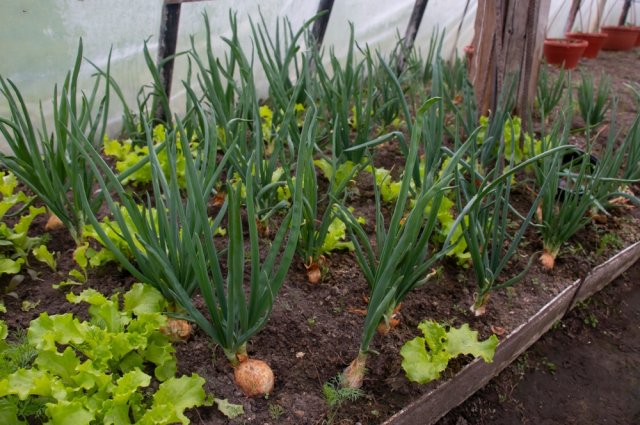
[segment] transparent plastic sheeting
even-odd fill
[[[104,69],[111,51],[111,72],[127,96],[130,105],[134,105],[138,90],[150,80],[142,52],[145,39],[154,59],[157,53],[162,0],[3,0],[0,16],[0,75],[13,81],[20,89],[30,110],[36,114],[41,101],[46,121],[51,122],[51,99],[54,85],[61,83],[74,61],[79,39],[83,40],[85,58]],[[280,0],[244,1],[215,0],[182,4],[178,51],[188,49],[193,34],[197,50],[203,50],[205,46],[203,13],[207,12],[212,31],[214,51],[224,53],[226,49],[220,37],[229,35],[229,8],[237,12],[239,34],[245,48],[250,49],[250,16],[255,22],[260,19],[260,10],[269,28],[274,28],[278,19],[286,17],[295,30],[316,13],[318,0]],[[349,22],[353,22],[355,39],[361,46],[368,45],[387,56],[395,46],[399,36],[403,37],[415,0],[335,0],[325,39],[325,48],[333,48],[338,57],[346,56],[349,33]],[[444,31],[443,57],[450,58],[471,42],[477,2],[472,0],[463,19],[466,0],[429,0],[415,45],[425,53],[432,34]],[[552,0],[548,29],[550,36],[561,36],[569,9],[570,0]],[[186,62],[183,57],[175,63],[172,99],[177,111],[183,103],[184,93],[181,82],[186,73]],[[608,1],[604,14],[607,23],[617,21],[623,1]],[[113,101],[109,118],[111,134],[117,134],[120,128],[121,111]],[[94,68],[85,61],[81,78],[83,87],[89,88]],[[265,95],[267,86],[261,71],[256,68],[256,85],[261,95]],[[631,21],[640,18],[640,6],[636,3],[629,15]],[[596,13],[583,12],[582,22],[595,21]],[[0,116],[6,117],[8,112],[7,102],[0,102]],[[584,0],[583,11],[590,3],[594,12],[599,0]],[[0,139],[0,149],[6,150],[6,143]]]

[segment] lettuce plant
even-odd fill
[[[135,143],[132,139],[120,140],[110,139],[105,135],[103,146],[103,150],[105,155],[116,160],[115,165],[115,169],[124,176],[121,179],[124,184],[129,184],[136,186],[151,183],[151,167],[148,161],[149,149],[145,143]],[[159,124],[154,127],[152,132],[153,138],[153,148],[156,150],[158,158],[165,176],[169,175],[169,164],[166,151],[162,150],[166,137],[167,130],[163,124]],[[185,168],[185,160],[181,145],[178,145],[178,157],[176,161],[176,172],[180,181],[180,186],[184,188]],[[191,141],[189,145],[189,154],[197,148],[197,141]]]
[[[10,172],[0,171],[0,275],[8,275],[12,276],[3,290],[6,294],[12,292],[17,284],[25,278],[21,273],[28,265],[28,259],[30,254],[39,261],[47,264],[54,272],[56,268],[55,256],[47,248],[45,244],[46,236],[29,236],[28,232],[34,219],[47,211],[44,207],[35,207],[29,204],[34,200],[21,191],[17,190],[18,179]],[[4,220],[10,216],[19,216],[18,220],[11,226]],[[4,305],[0,299],[0,308],[4,310]]]
[[[408,379],[421,384],[425,384],[439,378],[441,373],[445,370],[450,360],[461,355],[471,355],[475,357],[480,357],[486,362],[491,364],[499,339],[494,335],[483,341],[478,341],[478,332],[471,330],[468,324],[464,324],[459,328],[447,328],[433,321],[424,321],[417,326],[423,332],[423,337],[417,337],[405,343],[400,350],[400,354],[403,358],[402,365]]]
[[[51,424],[74,423],[165,424],[190,422],[183,413],[187,409],[209,403],[203,389],[204,379],[196,375],[176,377],[176,361],[170,341],[159,329],[166,324],[166,317],[161,314],[166,302],[161,294],[150,286],[136,284],[125,294],[122,310],[118,294],[108,298],[91,288],[77,295],[70,293],[67,297],[71,303],[89,303],[89,321],[81,321],[70,313],[55,315],[44,313],[31,323],[27,332],[27,340],[34,353],[33,361],[5,371],[0,378],[0,419],[2,423],[23,424],[29,417],[22,416],[25,404],[37,405]],[[5,343],[0,349],[0,356],[5,353],[9,346]],[[154,380],[160,383],[155,391],[151,385]],[[6,327],[1,336],[6,337]]]

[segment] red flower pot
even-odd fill
[[[630,28],[635,28],[638,32],[638,36],[636,40],[635,47],[639,47],[640,45],[640,26],[633,26]]]
[[[609,34],[603,46],[603,50],[609,50],[624,51],[631,50],[636,44],[640,32],[637,27],[615,26],[603,26],[600,31]]]
[[[558,66],[564,66],[565,69],[571,69],[575,68],[584,51],[587,47],[589,43],[585,40],[565,39],[546,39],[544,42],[544,54],[547,61],[550,64]]]
[[[475,52],[475,46],[471,45],[465,45],[463,51],[464,49],[465,56],[468,62],[471,62],[474,56]]]
[[[588,58],[595,58],[598,54],[609,34],[603,33],[587,33],[577,32],[575,33],[567,33],[566,37],[570,39],[584,40],[588,42],[588,46],[583,53],[583,57]]]

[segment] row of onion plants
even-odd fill
[[[464,77],[464,62],[447,65],[439,56],[440,41],[432,43],[425,64],[416,54],[409,57],[406,70],[399,73],[393,60],[356,45],[352,30],[346,61],[301,47],[309,43],[308,24],[295,33],[285,21],[282,36],[271,36],[264,21],[252,24],[254,50],[247,51],[239,41],[235,16],[230,15],[231,37],[223,39],[226,51],[214,52],[208,25],[204,54],[193,37],[190,49],[178,55],[191,64],[182,84],[187,97],[183,115],[175,114],[147,48],[143,49],[153,84],[142,88],[135,107],[126,104],[122,90],[108,68],[96,70],[94,90],[84,94],[77,90],[82,57],[82,44],[75,64],[60,91],[54,90],[54,131],[35,124],[15,84],[1,79],[3,97],[9,101],[11,115],[0,119],[0,129],[11,149],[0,161],[23,181],[67,228],[80,247],[91,233],[132,276],[157,288],[174,306],[171,316],[194,323],[222,349],[235,370],[236,380],[247,396],[270,393],[274,375],[266,363],[248,357],[247,343],[266,323],[292,263],[297,257],[310,270],[309,281],[321,281],[325,255],[337,248],[353,249],[370,293],[357,357],[342,374],[344,387],[360,388],[376,330],[385,335],[397,322],[396,315],[404,298],[414,289],[436,279],[435,266],[453,252],[475,273],[477,290],[472,310],[482,315],[492,291],[519,282],[532,264],[505,273],[527,232],[538,230],[544,239],[543,263],[546,267],[564,242],[588,222],[588,213],[595,209],[606,213],[611,198],[626,194],[620,186],[637,181],[640,159],[638,117],[619,146],[614,120],[599,166],[591,163],[591,120],[587,121],[587,152],[581,152],[569,143],[573,90],[562,75],[550,91],[541,85],[542,133],[538,138],[522,129],[520,118],[510,116],[512,90],[506,89],[496,111],[489,118],[478,118],[471,85]],[[374,189],[374,235],[370,235],[350,204],[359,183],[371,181]],[[131,140],[104,142],[106,123],[114,100],[124,103],[125,125]],[[403,159],[394,172],[376,167],[376,156],[382,144],[396,146]],[[256,93],[255,59],[256,55],[269,83],[269,98],[263,102]],[[513,188],[525,184],[535,195],[524,210],[512,203]],[[603,101],[584,93],[580,101],[591,112]],[[558,118],[547,134],[546,117],[555,110]],[[144,174],[146,180],[132,192],[127,186]],[[201,294],[206,308],[197,308],[193,297]],[[117,151],[116,168],[104,156]],[[385,214],[384,202],[391,204],[390,215]],[[559,93],[570,99],[561,106]],[[108,211],[107,227],[100,209]],[[319,185],[320,173],[329,184]]]

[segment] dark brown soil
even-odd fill
[[[640,424],[640,285],[640,261],[602,291],[578,306],[537,343],[479,392],[437,423],[441,425],[508,424]],[[604,73],[611,77],[613,88],[620,98],[618,106],[618,122],[630,123],[637,112],[638,104],[629,94],[626,83],[639,81],[638,68],[638,53],[602,52],[596,60],[583,61],[580,67],[596,75]],[[574,84],[580,77],[574,72]]]
[[[440,421],[438,425],[523,424],[640,424],[640,293],[640,263],[637,263],[603,290],[578,306],[532,347],[484,388]]]
[[[330,272],[321,284],[313,286],[307,283],[302,259],[294,264],[275,303],[273,313],[267,325],[248,345],[249,354],[270,363],[277,377],[274,392],[267,398],[245,398],[233,383],[233,371],[222,353],[202,331],[197,330],[191,340],[177,346],[180,374],[198,373],[206,379],[206,390],[216,396],[244,406],[245,414],[230,423],[281,424],[320,424],[327,419],[327,406],[322,393],[322,385],[337,375],[357,354],[364,319],[356,310],[364,308],[367,285],[352,253],[335,253],[329,257]],[[379,423],[435,385],[416,385],[408,382],[400,366],[399,348],[408,340],[418,335],[417,324],[428,318],[458,326],[467,322],[484,337],[490,336],[492,326],[502,327],[509,333],[565,287],[618,249],[640,239],[637,222],[620,210],[606,225],[590,224],[564,249],[552,274],[543,271],[536,263],[525,280],[514,287],[493,293],[486,316],[476,319],[469,310],[475,289],[471,269],[458,267],[452,259],[442,265],[438,279],[410,294],[402,306],[400,326],[386,337],[375,336],[372,348],[379,353],[371,355],[363,388],[365,395],[355,402],[345,404],[337,415],[336,424],[370,424]],[[65,302],[65,291],[93,287],[107,294],[125,290],[134,281],[129,275],[112,266],[93,272],[84,287],[71,287],[55,290],[50,286],[63,280],[73,264],[70,258],[74,244],[64,231],[53,233],[49,247],[59,253],[59,272],[53,273],[33,263],[39,274],[39,280],[26,279],[17,289],[15,297],[4,297],[8,312],[2,317],[12,330],[25,327],[44,310],[52,314],[70,311],[83,315],[84,307]],[[359,181],[359,196],[353,198],[356,213],[367,217],[369,224],[373,223],[371,188],[364,179]],[[541,242],[533,233],[522,246],[511,267],[514,275],[524,267],[529,256],[541,249]],[[215,407],[190,412],[190,417],[195,424],[223,424],[229,422]],[[461,368],[469,359],[461,359],[453,363],[445,378]],[[21,303],[25,300],[39,303],[33,310],[21,311]],[[565,359],[553,357],[558,374]],[[35,233],[43,231],[43,219],[35,223]],[[601,243],[607,234],[619,236],[608,243]],[[634,67],[633,61],[616,61],[616,69],[622,62]],[[389,169],[392,161],[382,161]],[[543,423],[531,416],[533,423]],[[392,148],[387,155],[396,155]]]

